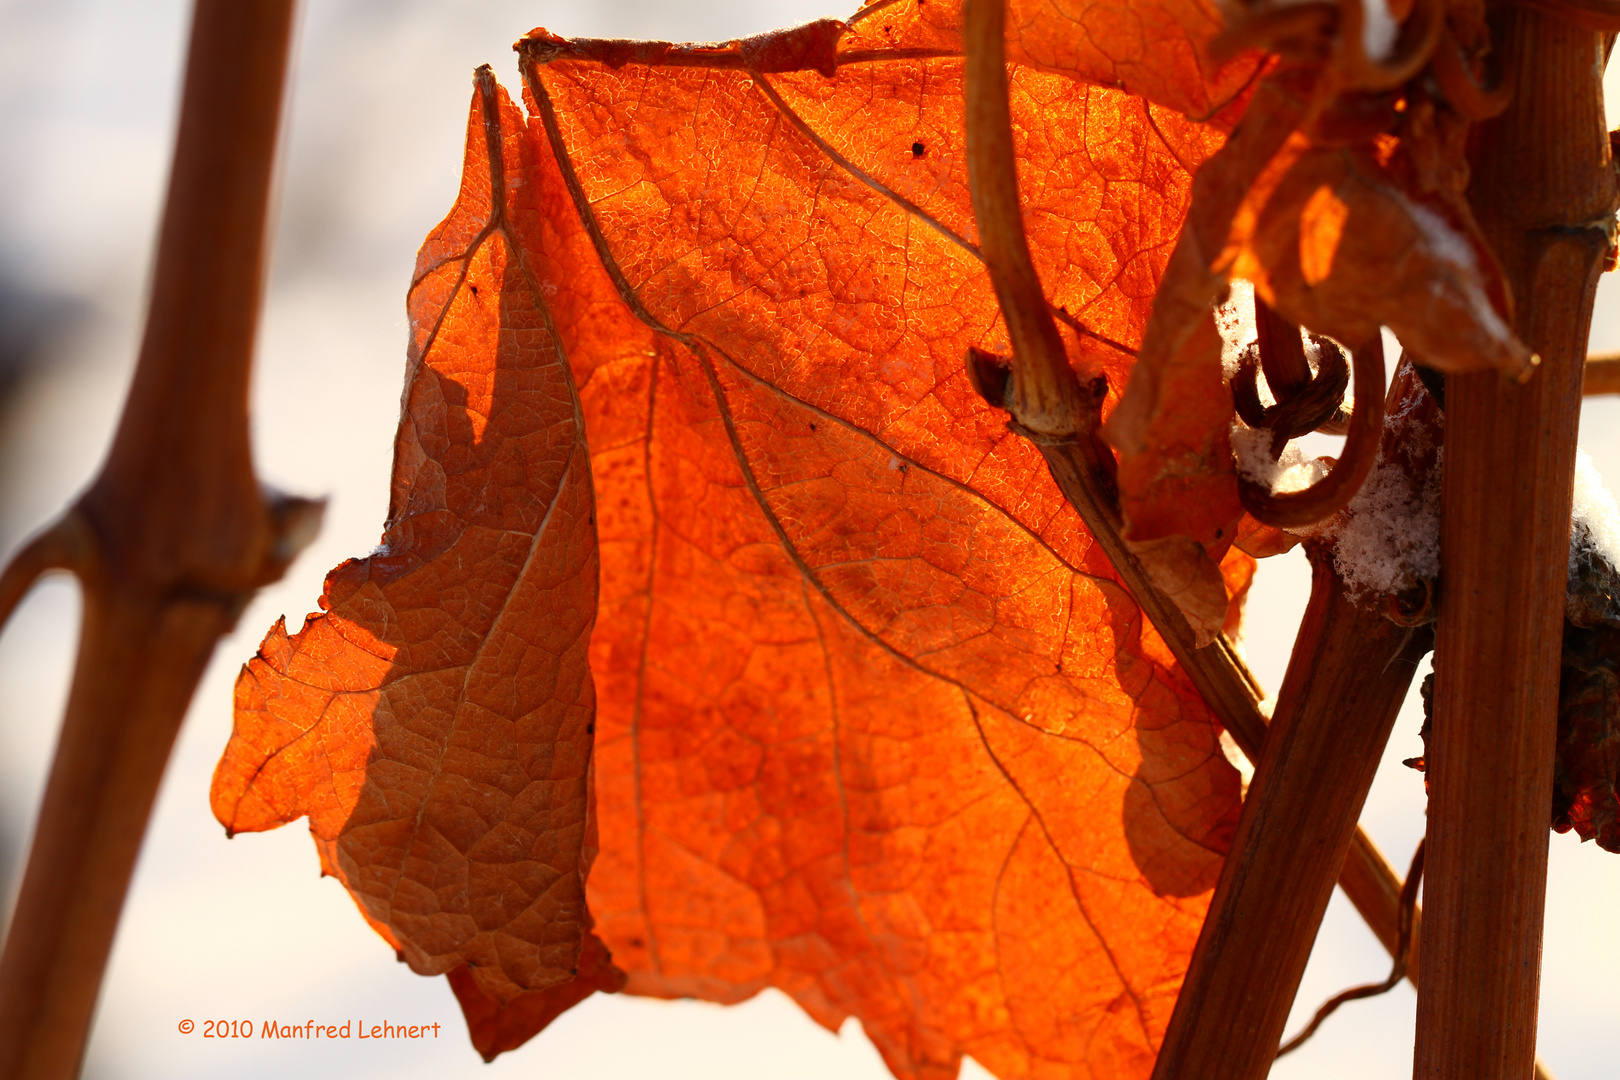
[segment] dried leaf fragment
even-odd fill
[[[1195,624],[1217,605],[1209,569],[1238,515],[1212,529],[1208,511],[1238,482],[1225,446],[1232,413],[1220,385],[1220,352],[1207,340],[1209,312],[1232,277],[1254,283],[1256,295],[1287,321],[1357,350],[1371,347],[1386,326],[1425,364],[1453,372],[1492,368],[1522,379],[1536,360],[1511,330],[1511,306],[1504,279],[1462,196],[1463,148],[1472,105],[1451,106],[1418,76],[1443,43],[1442,68],[1460,47],[1438,4],[1421,3],[1411,8],[1389,61],[1370,61],[1361,45],[1361,5],[1350,2],[1335,14],[1325,6],[1231,8],[1235,23],[1217,45],[1261,44],[1282,50],[1284,60],[1262,80],[1232,137],[1198,174],[1192,207],[1159,291],[1130,385],[1108,425],[1108,436],[1121,454],[1121,491],[1129,540],[1159,543],[1179,536],[1180,563],[1158,562],[1154,578],[1164,588],[1179,580],[1207,583],[1180,602]],[[1258,515],[1293,528],[1345,503],[1370,465],[1375,423],[1361,424],[1361,450],[1289,513],[1264,511],[1253,491],[1247,505]],[[1474,84],[1471,71],[1451,65],[1440,83],[1458,93]],[[1193,486],[1210,496],[1185,504],[1179,493]]]
[[[606,947],[596,935],[587,931],[580,954],[577,970],[572,980],[546,989],[527,991],[503,1003],[483,990],[471,968],[464,965],[448,972],[448,979],[462,1009],[473,1045],[487,1063],[502,1053],[516,1049],[546,1027],[559,1016],[595,992],[613,993],[623,989],[627,977],[613,963]]]
[[[1571,569],[1563,647],[1551,826],[1557,832],[1576,831],[1583,841],[1596,840],[1600,847],[1620,854],[1620,573],[1592,543],[1588,525],[1576,520],[1573,528]]]

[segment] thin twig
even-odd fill
[[[8,622],[16,607],[40,577],[52,570],[65,570],[83,575],[93,554],[93,546],[82,517],[70,509],[61,519],[29,540],[14,555],[0,575],[0,627]]]
[[[1381,982],[1351,988],[1333,997],[1320,1008],[1305,1029],[1278,1049],[1276,1056],[1280,1058],[1296,1049],[1314,1035],[1324,1021],[1344,1003],[1383,994],[1399,984],[1405,976],[1410,962],[1418,887],[1421,881],[1425,841],[1420,840],[1401,891],[1400,900],[1400,934],[1399,943],[1389,976]]]

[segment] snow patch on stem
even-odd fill
[[[1234,279],[1229,282],[1228,297],[1215,311],[1217,329],[1222,339],[1222,367],[1226,379],[1229,383],[1237,373],[1244,353],[1256,346],[1258,339],[1253,285],[1241,279]],[[1264,401],[1266,391],[1262,390],[1262,403],[1271,404]]]
[[[1417,484],[1399,467],[1384,467],[1381,462],[1348,507],[1344,522],[1335,534],[1334,561],[1353,598],[1365,593],[1396,594],[1440,575],[1440,475],[1438,466]]]
[[[1399,460],[1387,460],[1382,449],[1392,444],[1388,437],[1382,443],[1379,461],[1363,486],[1337,520],[1333,535],[1335,564],[1353,598],[1365,593],[1395,594],[1414,587],[1420,581],[1437,579],[1440,571],[1441,471],[1442,448],[1434,445],[1429,430],[1415,419],[1416,400],[1386,418],[1386,433],[1393,434]],[[1413,463],[1432,459],[1432,467],[1413,471]]]
[[[1602,478],[1588,454],[1578,450],[1576,459],[1569,566],[1571,577],[1575,574],[1582,559],[1599,558],[1611,566],[1620,567],[1620,509],[1613,494],[1604,487]]]
[[[1272,434],[1269,430],[1251,428],[1239,421],[1234,421],[1231,432],[1231,443],[1240,475],[1260,485],[1275,495],[1305,490],[1328,474],[1329,468],[1321,459],[1307,458],[1294,440],[1286,444],[1279,459],[1273,460],[1270,454]]]

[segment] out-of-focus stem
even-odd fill
[[[1583,371],[1583,387],[1582,391],[1584,395],[1595,395],[1620,393],[1620,353],[1591,354],[1587,359]]]
[[[288,49],[293,0],[196,0],[176,148],[141,354],[117,432],[100,475],[64,518],[27,547],[0,580],[0,600],[11,605],[42,569],[71,568],[84,586],[83,628],[68,704],[13,922],[0,961],[0,1075],[9,1080],[68,1080],[78,1072],[94,1006],[143,834],[178,727],[213,648],[258,586],[277,578],[318,522],[318,504],[266,496],[253,474],[248,421],[250,365],[261,285],[265,222]]]

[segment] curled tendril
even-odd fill
[[[1318,522],[1342,509],[1358,491],[1375,462],[1382,433],[1384,408],[1384,356],[1381,338],[1375,335],[1369,342],[1351,351],[1357,392],[1343,453],[1328,475],[1302,491],[1275,494],[1250,479],[1239,479],[1239,497],[1245,508],[1258,522],[1280,528],[1295,529]]]
[[[1410,13],[1402,21],[1392,57],[1380,61],[1367,55],[1363,34],[1366,22],[1366,0],[1308,0],[1298,3],[1267,3],[1236,18],[1206,46],[1210,57],[1220,63],[1247,49],[1259,49],[1298,63],[1333,64],[1338,69],[1333,84],[1338,91],[1390,91],[1415,78],[1431,61],[1446,21],[1444,0],[1414,0]],[[1532,0],[1537,4],[1578,6],[1584,13],[1590,6],[1620,8],[1620,0]],[[1490,94],[1481,90],[1480,95],[1489,100]]]
[[[1332,415],[1315,429],[1317,433],[1339,436],[1348,434],[1351,411],[1341,404]]]
[[[1416,0],[1409,16],[1402,25],[1393,56],[1387,61],[1374,60],[1366,54],[1363,36],[1365,19],[1364,0],[1340,0],[1340,65],[1346,88],[1369,90],[1388,90],[1400,86],[1416,76],[1428,63],[1436,47],[1445,20],[1441,0]]]
[[[1330,424],[1339,413],[1349,377],[1349,367],[1341,350],[1330,340],[1313,335],[1312,340],[1318,346],[1319,364],[1316,375],[1284,403],[1263,408],[1258,395],[1257,380],[1258,357],[1253,349],[1246,352],[1232,381],[1234,406],[1242,421],[1253,429],[1265,428],[1272,432],[1272,456],[1277,458],[1287,441]]]
[[[1481,121],[1495,117],[1505,110],[1511,99],[1512,87],[1505,77],[1494,87],[1488,88],[1475,81],[1472,67],[1450,25],[1445,25],[1432,59],[1432,70],[1437,86],[1452,109],[1467,120]]]

